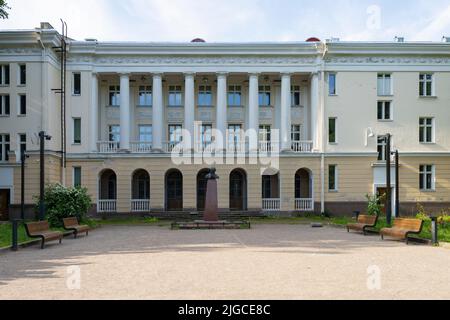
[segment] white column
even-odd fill
[[[98,80],[98,76],[96,73],[92,73],[91,84],[91,96],[90,119],[90,143],[91,141],[90,147],[92,152],[97,152],[98,150],[97,144],[98,140],[98,116],[99,112],[98,103],[99,92],[98,94],[99,87]]]
[[[282,151],[287,150],[291,150],[291,89],[291,74],[282,74],[281,85],[281,126],[280,130],[281,148]]]
[[[129,74],[121,74],[120,77],[120,148],[123,150],[130,150],[130,95]]]
[[[162,151],[163,149],[162,136],[163,138],[163,118],[164,120],[163,112],[164,108],[163,107],[163,99],[162,78],[162,74],[153,74],[153,86],[152,90],[153,97],[152,108],[153,120],[152,124],[153,134],[153,146],[152,146],[154,150]]]
[[[195,110],[195,75],[192,73],[185,73],[185,94],[184,119],[185,117],[184,125],[184,129],[190,133],[190,137],[184,137],[184,144],[185,150],[189,150],[193,149],[195,139],[194,132]]]
[[[217,99],[216,122],[216,130],[222,134],[222,139],[216,140],[216,150],[223,150],[227,147],[225,142],[227,138],[226,134],[227,128],[227,76],[224,72],[217,75]]]
[[[310,96],[311,106],[311,136],[313,143],[313,149],[318,150],[320,144],[319,141],[320,137],[319,132],[320,128],[319,121],[319,77],[317,73],[313,73],[311,77],[311,92]]]
[[[250,74],[249,79],[249,127],[248,129],[254,131],[250,139],[249,150],[252,151],[258,151],[259,121],[259,98],[258,100],[259,92],[259,74]]]

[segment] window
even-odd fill
[[[386,141],[385,137],[378,137],[377,142],[378,162],[379,161],[386,161]]]
[[[329,182],[328,180],[329,186],[329,191],[337,191],[338,189],[338,173],[337,166],[335,165],[329,165],[329,170],[328,168],[329,174]]]
[[[262,177],[262,198],[265,199],[270,199],[272,196],[271,183],[272,177],[270,176],[265,175],[263,176]]]
[[[292,125],[291,128],[291,141],[294,142],[300,142],[303,140],[302,133],[302,126],[300,125]]]
[[[73,118],[73,136],[74,138],[73,143],[76,144],[81,144],[81,119],[79,118]]]
[[[260,125],[259,130],[259,140],[262,142],[270,142],[271,140],[271,126],[269,125]]]
[[[27,111],[27,102],[26,95],[19,95],[19,107],[18,114],[22,116],[26,115]]]
[[[169,106],[174,107],[182,106],[183,105],[182,100],[182,87],[180,86],[169,86]]]
[[[152,126],[150,125],[140,125],[139,128],[139,135],[138,140],[139,142],[152,143],[153,136],[152,133]]]
[[[201,146],[205,148],[206,147],[212,144],[212,125],[208,124],[204,124],[206,125],[201,125],[200,130],[200,140]]]
[[[422,143],[433,143],[434,141],[434,119],[432,118],[420,118],[419,123],[419,142]]]
[[[333,144],[336,143],[337,143],[337,127],[336,129],[337,119],[335,118],[329,118],[329,143]]]
[[[8,65],[1,65],[0,68],[0,85],[6,86],[10,84],[10,66]]]
[[[76,188],[81,187],[81,167],[74,167],[73,170],[73,186]]]
[[[228,147],[232,149],[235,149],[239,147],[241,143],[242,131],[242,125],[238,124],[230,124],[228,127]]]
[[[120,86],[110,86],[109,89],[109,105],[112,106],[120,106]]]
[[[242,98],[242,90],[241,86],[233,85],[231,86],[229,86],[228,95],[228,105],[231,106],[241,106],[242,104],[241,98]]]
[[[211,86],[200,86],[199,88],[198,101],[198,105],[201,106],[211,106],[213,105],[212,96],[212,90]]]
[[[429,73],[425,74],[420,74],[419,79],[419,95],[422,97],[428,97],[433,96],[433,74],[427,74]]]
[[[182,140],[182,125],[177,124],[175,125],[169,125],[169,143],[172,144],[176,144],[181,142]]]
[[[392,102],[390,101],[378,101],[377,112],[377,119],[380,120],[392,120]]]
[[[26,85],[26,65],[19,65],[19,85]]]
[[[109,141],[112,142],[120,142],[120,125],[110,125],[109,128]]]
[[[0,134],[0,162],[5,162],[9,161],[9,156],[8,154],[10,150],[10,135],[8,134]]]
[[[271,87],[269,86],[259,86],[259,106],[270,106],[271,104]]]
[[[379,75],[378,73],[378,79],[377,86],[378,96],[388,96],[392,95],[392,79],[391,74],[380,73]]]
[[[300,86],[292,86],[291,89],[291,102],[292,106],[299,106],[301,105],[300,92]]]
[[[334,73],[330,73],[328,76],[329,94],[330,95],[336,95],[336,74]]]
[[[433,191],[435,188],[435,169],[434,165],[420,165],[419,182],[419,184],[420,190],[427,191]]]
[[[10,96],[8,95],[1,95],[0,98],[0,116],[9,116],[10,114]]]
[[[27,138],[26,134],[20,134],[18,135],[19,141],[19,146],[20,154],[20,158],[22,158],[22,155],[26,152],[27,148]]]
[[[81,74],[79,73],[73,73],[73,95],[81,95]]]
[[[153,99],[152,94],[152,86],[139,86],[139,106],[152,106],[153,101],[151,100]]]

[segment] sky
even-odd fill
[[[79,40],[93,38],[103,41],[146,41],[187,42],[199,36],[209,42],[301,41],[313,36],[322,39],[338,38],[349,41],[390,41],[396,36],[402,36],[408,41],[441,41],[443,36],[450,36],[450,0],[444,0],[251,0],[10,0],[6,0],[11,8],[9,20],[0,20],[0,29],[31,29],[39,26],[41,21],[50,22],[57,30],[61,28],[60,17],[68,23],[69,37]]]

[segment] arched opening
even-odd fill
[[[97,207],[98,212],[115,212],[117,208],[117,177],[115,172],[110,169],[106,169],[100,173],[99,178],[99,194],[98,209]]]
[[[230,211],[242,211],[247,210],[247,176],[244,170],[240,169],[236,169],[231,172],[230,177],[230,188],[229,192],[230,202]]]
[[[280,190],[279,173],[271,174],[267,173],[262,176],[262,206],[264,211],[279,211],[281,208]]]
[[[296,210],[301,211],[314,211],[313,190],[313,180],[311,170],[303,168],[296,172],[295,177],[295,202]]]
[[[132,195],[131,206],[132,212],[146,212],[150,211],[150,176],[147,171],[143,170],[144,169],[139,169],[134,172],[132,178]]]
[[[206,177],[209,173],[209,169],[203,169],[198,173],[197,178],[197,210],[201,212],[205,210],[206,197],[207,187],[207,181]]]
[[[166,211],[183,211],[183,175],[178,169],[174,169],[167,172],[166,177]]]

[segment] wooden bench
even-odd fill
[[[49,223],[46,221],[41,221],[39,222],[35,222],[25,223],[25,227],[27,234],[30,238],[39,238],[42,240],[41,245],[41,249],[44,249],[45,243],[46,241],[50,241],[59,240],[60,245],[63,237],[63,233],[58,231],[54,231],[50,230]]]
[[[88,236],[90,228],[89,226],[85,225],[80,225],[77,218],[75,217],[71,217],[63,219],[63,223],[64,229],[69,231],[73,231],[75,239],[76,239],[79,233],[86,233],[86,236]]]
[[[347,231],[350,232],[350,230],[354,230],[359,232],[363,232],[364,235],[366,235],[367,229],[370,228],[374,228],[376,225],[378,221],[378,216],[359,215],[358,218],[357,223],[352,223],[347,225]]]
[[[420,219],[395,219],[392,228],[385,228],[380,231],[381,239],[382,237],[383,241],[386,236],[402,240],[406,240],[406,244],[408,244],[408,239],[411,234],[421,234],[423,226],[423,221]]]

